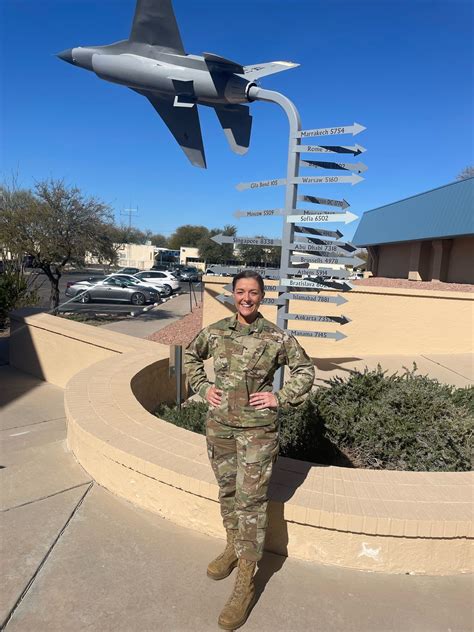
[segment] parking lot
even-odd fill
[[[59,282],[60,297],[59,312],[68,313],[86,314],[93,318],[94,314],[125,316],[129,314],[137,316],[143,313],[147,313],[154,308],[152,304],[139,306],[120,302],[96,302],[85,304],[75,301],[65,295],[68,282],[80,281],[92,276],[102,277],[104,273],[100,270],[95,271],[89,270],[69,272],[63,275]],[[50,295],[51,287],[48,279],[45,274],[33,270],[28,272],[32,288],[35,288],[39,296],[39,302],[37,306],[49,312],[50,307]],[[171,298],[177,295],[188,295],[193,305],[201,300],[202,283],[195,283],[181,282],[181,289],[173,294]],[[170,299],[163,299],[164,303]],[[184,299],[183,305],[187,304]]]

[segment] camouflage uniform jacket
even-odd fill
[[[208,380],[202,362],[210,357],[214,359],[215,386],[223,391],[221,404],[215,408],[210,408],[209,415],[218,422],[237,427],[251,427],[267,425],[276,422],[277,412],[269,408],[257,410],[249,404],[249,394],[261,391],[272,391],[273,374],[280,366],[289,365],[290,377],[281,390],[275,393],[279,406],[298,405],[304,401],[313,384],[314,376],[314,368],[312,362],[295,338],[258,314],[257,318],[251,325],[243,326],[237,321],[237,315],[223,319],[203,329],[186,349],[184,363],[189,382],[194,391],[205,398],[207,391],[212,385]]]

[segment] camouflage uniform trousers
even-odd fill
[[[219,498],[221,513],[225,530],[236,530],[235,547],[237,557],[257,561],[261,559],[263,552],[267,522],[267,493],[273,466],[278,454],[279,444],[278,422],[263,426],[247,428],[228,426],[208,418],[206,431],[208,454],[219,488]]]

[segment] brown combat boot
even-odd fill
[[[219,627],[226,630],[235,630],[244,624],[247,619],[254,602],[255,596],[255,588],[253,580],[253,576],[255,571],[256,562],[240,558],[238,564],[238,573],[233,591],[229,599],[223,609],[219,617],[218,622]]]
[[[235,530],[227,530],[227,542],[225,550],[219,556],[209,563],[207,570],[207,576],[215,580],[220,580],[227,577],[237,565],[238,561],[234,545],[235,538],[237,531]]]

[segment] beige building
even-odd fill
[[[355,245],[366,247],[369,255],[368,268],[374,276],[426,281],[436,280],[445,282],[474,284],[474,178],[469,178],[366,212],[363,216],[353,239]]]
[[[179,260],[180,264],[195,267],[201,270],[205,270],[205,262],[199,255],[199,249],[194,247],[181,247]]]
[[[114,247],[118,247],[117,253],[118,257],[117,265],[121,268],[126,267],[135,267],[141,270],[148,270],[155,264],[155,254],[156,248],[151,245],[129,244],[114,244]],[[100,262],[97,257],[86,254],[85,261],[86,264],[99,264]]]

